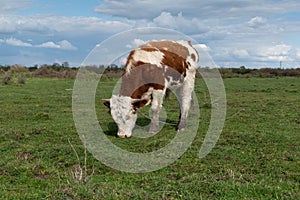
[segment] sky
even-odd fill
[[[152,27],[168,28],[182,33],[192,38],[209,53],[218,67],[236,67],[245,66],[249,68],[280,67],[280,61],[283,68],[300,68],[300,0],[294,0],[176,0],[47,0],[0,0],[0,65],[6,65],[19,64],[28,66],[68,62],[72,66],[79,66],[93,49],[100,43],[110,37],[121,32],[137,28]],[[138,34],[134,41],[141,41]],[[128,45],[133,42],[128,40]]]

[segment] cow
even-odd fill
[[[121,138],[127,138],[131,136],[137,119],[137,111],[144,106],[151,103],[151,107],[152,117],[149,132],[155,134],[159,131],[159,114],[167,89],[180,88],[179,102],[181,110],[177,127],[178,132],[185,130],[187,116],[191,105],[192,95],[194,88],[195,76],[198,66],[198,62],[199,58],[198,53],[192,45],[190,41],[180,41],[162,40],[160,41],[151,41],[131,51],[127,59],[123,76],[120,88],[119,95],[114,95],[109,99],[104,99],[103,104],[109,108],[113,119],[118,126],[118,131],[117,136]]]

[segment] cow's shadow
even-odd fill
[[[116,124],[113,122],[109,122],[107,126],[108,128],[108,129],[104,131],[104,133],[105,135],[117,137],[118,128],[117,124]]]
[[[108,136],[112,136],[117,137],[118,128],[117,124],[113,122],[109,122],[107,125],[107,130],[104,130],[103,133]],[[136,121],[136,125],[144,127],[145,126],[150,125],[151,120],[150,120],[146,118],[138,118],[137,123]]]
[[[108,128],[102,132],[108,136],[112,136],[117,137],[118,128],[117,124],[113,122],[109,122],[107,125]],[[145,127],[146,127],[150,126],[151,122],[152,121],[148,118],[144,117],[139,117],[136,123],[136,126]],[[159,124],[162,125],[170,126],[176,129],[177,127],[178,122],[177,120],[167,119],[165,123],[166,124]]]

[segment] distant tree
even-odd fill
[[[247,74],[251,72],[251,69],[246,68],[245,66],[241,66],[240,68],[234,68],[231,70],[235,73],[240,74]]]
[[[52,67],[60,67],[62,66],[58,63],[56,62],[52,64]]]
[[[71,67],[70,66],[68,62],[66,61],[62,63],[62,67],[67,68]]]
[[[29,71],[32,72],[38,69],[38,65],[36,64],[33,66],[28,67]]]
[[[1,64],[0,69],[4,71],[9,71],[10,70],[10,66],[2,66]]]

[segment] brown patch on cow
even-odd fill
[[[195,54],[192,53],[191,56],[192,60],[195,61],[196,61],[196,57]]]
[[[150,87],[157,90],[163,90],[165,85],[164,74],[163,68],[160,68],[155,65],[146,63],[146,64],[139,65],[139,67],[135,67],[129,72],[131,73],[125,73],[122,78],[122,82],[120,90],[120,95],[123,96],[129,96],[134,99],[141,99],[144,93],[148,91]]]
[[[182,57],[186,59],[189,55],[189,51],[188,48],[176,42],[166,40],[164,41],[152,41],[141,47],[150,47],[148,46],[154,47],[160,50],[161,52],[162,50],[166,51],[166,50],[175,54],[177,54]]]
[[[143,65],[147,64],[146,63],[141,61],[132,61],[134,62],[134,66],[137,67]]]
[[[163,54],[164,52],[164,57],[162,61],[162,64],[171,68],[177,72],[177,74],[185,76],[186,75],[186,71],[188,68],[189,67],[187,62],[186,59],[180,56],[179,55],[172,52],[162,50]]]
[[[145,106],[146,105],[147,105],[152,101],[149,99],[139,99],[133,102],[132,103],[134,109],[137,110]]]
[[[126,68],[129,66],[130,62],[134,61],[133,60],[133,56],[135,52],[135,50],[132,50],[128,56],[127,58],[126,65],[125,63]]]

